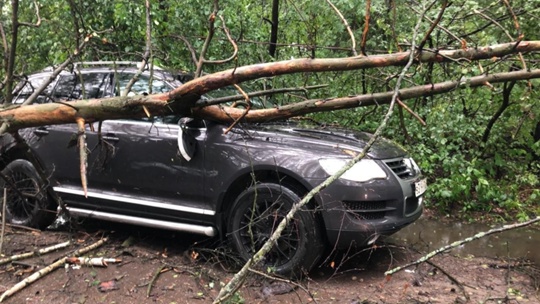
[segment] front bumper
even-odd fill
[[[422,207],[416,213],[410,216],[399,219],[395,218],[390,218],[382,220],[344,220],[344,224],[348,222],[348,229],[327,229],[327,238],[330,244],[333,244],[337,248],[347,248],[353,246],[364,247],[372,244],[381,237],[390,235],[398,231],[417,220],[422,215]],[[356,224],[352,224],[352,222],[357,222]]]
[[[337,181],[321,192],[319,199],[323,210],[321,213],[323,217],[328,241],[332,247],[345,248],[352,246],[366,246],[372,244],[381,236],[388,236],[398,231],[419,218],[423,210],[423,195],[416,197],[414,186],[418,181],[422,180],[421,176],[405,180],[394,176],[384,180],[377,180],[366,183],[356,183]]]

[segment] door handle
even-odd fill
[[[113,134],[107,134],[103,136],[102,137],[103,140],[116,142],[120,139]]]
[[[49,132],[46,127],[41,127],[39,128],[34,130],[33,133],[39,136],[48,135],[49,133]]]

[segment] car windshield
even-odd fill
[[[73,73],[64,71],[42,91],[34,103],[43,103],[54,102],[62,100],[71,100],[93,98],[104,98],[114,96],[119,96],[121,92],[125,89],[135,73],[135,69],[123,69],[122,71],[116,72],[108,68],[98,68],[94,69],[86,69]],[[182,84],[180,81],[176,80],[174,76],[161,70],[157,70],[152,74],[149,72],[144,72],[131,87],[128,95],[163,93],[169,91]],[[14,96],[13,103],[17,104],[21,104],[29,97],[46,81],[51,77],[51,72],[48,71],[32,75],[18,83],[14,91]]]

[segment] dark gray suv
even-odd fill
[[[12,223],[44,228],[50,224],[57,207],[53,197],[61,197],[72,215],[194,233],[227,240],[242,260],[247,260],[266,241],[286,212],[309,191],[339,169],[365,146],[371,134],[349,130],[308,127],[292,121],[258,124],[240,124],[226,134],[227,125],[210,121],[170,115],[145,119],[103,121],[100,127],[96,122],[87,127],[88,171],[88,193],[86,198],[81,187],[78,150],[76,143],[77,128],[75,124],[58,125],[24,129],[20,133],[26,144],[6,134],[1,139],[2,186],[8,190],[7,217]],[[322,191],[298,213],[265,260],[265,266],[277,273],[287,275],[310,269],[317,263],[326,248],[339,248],[371,245],[378,237],[392,234],[420,217],[426,182],[418,167],[402,148],[387,140],[380,140],[372,148],[367,157]],[[102,63],[61,73],[36,101],[41,103],[84,98],[97,98],[119,95],[136,71],[135,67]],[[177,78],[163,70],[155,69],[141,75],[129,94],[140,94],[164,92],[182,84]],[[22,102],[51,72],[45,71],[30,76],[19,88],[16,104]]]

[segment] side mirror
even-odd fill
[[[189,132],[189,128],[186,125],[194,119],[187,117],[183,117],[178,122],[179,126],[178,137],[177,142],[178,140],[178,147],[181,154],[184,159],[189,162],[192,158],[196,152],[197,142],[193,135]]]

